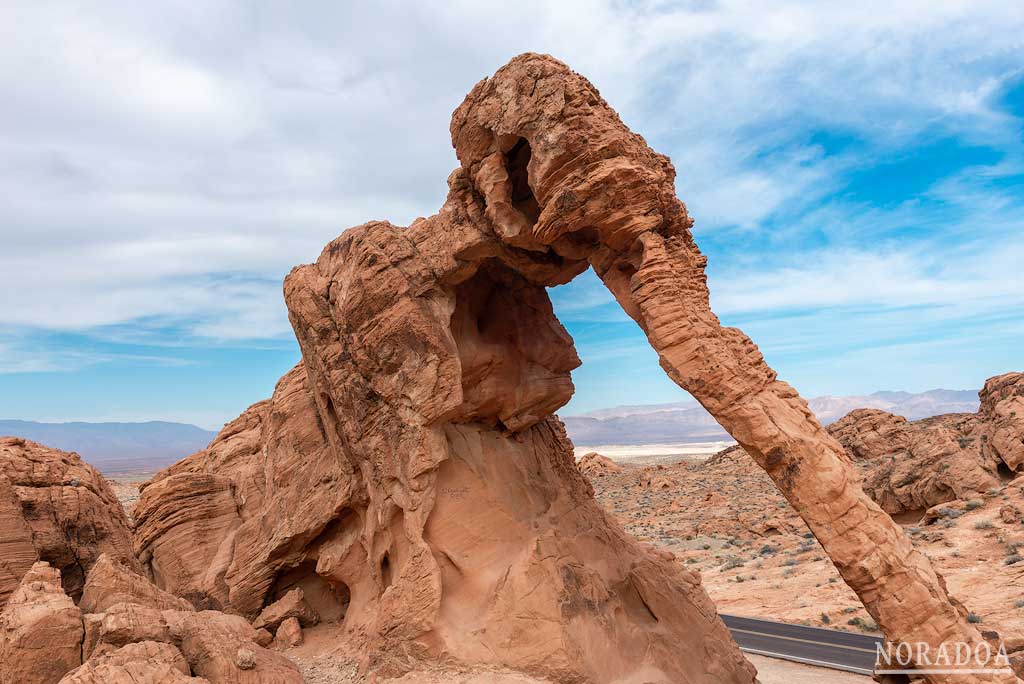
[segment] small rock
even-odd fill
[[[244,648],[239,648],[235,660],[236,665],[242,670],[250,670],[254,668],[256,663],[255,654],[250,649]]]
[[[1010,504],[1004,504],[999,510],[1000,517],[1004,523],[1011,524],[1017,523],[1020,519],[1020,510],[1016,507]]]
[[[302,643],[303,638],[301,626],[298,619],[294,617],[290,617],[282,622],[277,631],[274,640],[274,647],[278,649],[285,649],[294,647]]]
[[[265,648],[270,646],[273,641],[273,634],[266,629],[261,628],[256,630],[254,640],[258,645]]]

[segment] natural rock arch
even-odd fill
[[[166,471],[144,490],[138,509],[137,549],[154,577],[176,592],[254,616],[284,574],[304,566],[345,591],[349,601],[340,629],[364,646],[366,669],[397,674],[426,659],[511,668],[564,681],[751,682],[753,669],[742,659],[694,573],[628,537],[596,504],[554,412],[572,396],[571,370],[579,364],[571,339],[554,316],[545,288],[567,282],[591,266],[649,338],[669,376],[700,401],[772,477],[891,639],[929,642],[982,640],[951,602],[939,577],[892,520],[865,495],[840,447],[819,425],[802,399],[767,366],[754,344],[737,329],[723,328],[709,307],[703,257],[692,240],[687,209],[675,196],[673,166],[624,125],[589,82],[549,56],[522,55],[476,86],[453,115],[451,134],[461,166],[449,178],[449,195],[439,213],[402,229],[380,221],[350,229],[327,246],[316,263],[295,269],[285,281],[285,297],[304,360],[279,383],[273,399],[256,405],[227,428],[210,447]],[[162,513],[190,506],[204,490],[210,514]],[[200,523],[205,544],[193,545]]]

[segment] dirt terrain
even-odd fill
[[[874,631],[876,627],[800,518],[793,512],[767,476],[740,449],[705,461],[690,459],[673,464],[638,465],[634,462],[618,462],[619,471],[591,477],[599,501],[637,538],[674,553],[681,564],[700,571],[705,586],[721,612],[848,630]],[[1024,563],[1016,549],[1024,547],[1024,526],[1012,511],[1024,507],[1024,478],[1020,477],[967,502],[953,502],[939,508],[939,518],[928,523],[915,521],[902,524],[917,548],[929,556],[946,580],[950,593],[966,605],[979,626],[1008,635],[1024,632]]]

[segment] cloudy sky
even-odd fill
[[[0,9],[0,417],[46,420],[181,420],[215,428],[270,392],[276,379],[299,359],[280,294],[282,278],[293,265],[314,260],[324,244],[349,226],[384,217],[402,225],[438,209],[454,159],[448,135],[449,115],[473,85],[520,51],[550,52],[590,78],[629,125],[676,162],[678,191],[696,220],[695,237],[708,256],[712,303],[726,323],[741,326],[760,346],[770,363],[805,395],[864,393],[882,389],[978,388],[987,376],[1024,367],[1024,12],[1014,2],[739,2],[514,2],[488,10],[480,2],[423,4],[309,2],[89,3],[8,0]],[[686,396],[664,377],[642,336],[591,275],[551,294],[584,359],[570,413],[616,404],[673,401]]]

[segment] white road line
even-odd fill
[[[780,639],[802,643],[812,644],[844,649],[861,652],[875,654],[878,652],[874,649],[867,649],[859,647],[827,642],[805,639],[743,629],[735,628],[729,628],[733,632],[743,633],[776,639]]]
[[[869,675],[873,675],[873,670],[824,661],[778,653],[740,646],[740,650],[745,652],[812,665],[833,669],[847,671],[859,674]]]

